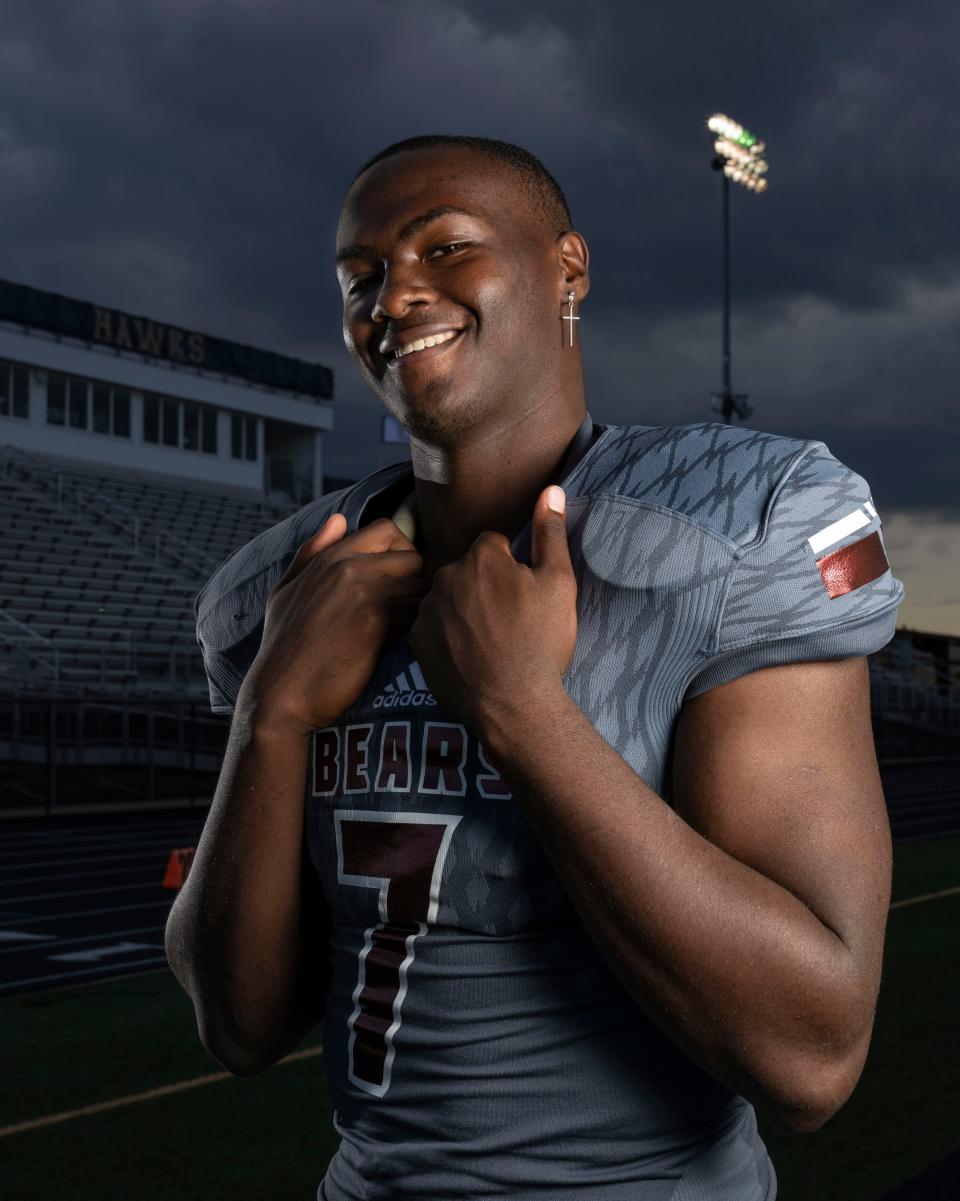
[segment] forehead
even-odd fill
[[[445,205],[462,208],[499,227],[511,227],[526,234],[536,223],[531,200],[516,171],[507,165],[467,147],[439,147],[402,151],[373,165],[350,188],[343,202],[338,223],[338,242],[361,240],[362,235],[398,228],[414,215]]]

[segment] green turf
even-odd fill
[[[131,1197],[138,1201],[311,1200],[339,1141],[333,1127],[321,1056],[279,1064],[259,1077],[227,1079],[169,1096],[0,1138],[0,1197],[5,1201],[97,1201]],[[871,1051],[860,1083],[843,1109],[816,1134],[790,1139],[759,1123],[780,1180],[779,1201],[873,1201],[889,1188],[960,1145],[955,1115],[960,1111],[960,1047],[955,1036],[955,1015],[960,1007],[960,976],[956,969],[956,932],[960,923],[960,893],[890,912],[883,978]],[[223,1070],[199,1044],[192,1005],[170,972],[148,975],[0,1000],[0,1054],[6,1087],[0,1091],[0,1127]],[[907,844],[895,848],[894,900],[960,885],[960,837]],[[320,1045],[319,1029],[304,1041],[303,1047]]]
[[[960,1146],[960,1046],[956,1037],[956,1013],[960,1004],[960,981],[956,968],[956,942],[960,919],[960,894],[890,913],[883,975],[870,1052],[861,1079],[846,1105],[818,1133],[797,1139],[779,1135],[760,1121],[761,1133],[783,1183],[782,1201],[873,1201],[893,1186]]]
[[[279,1065],[258,1077],[226,1079],[168,1096],[0,1138],[0,1159],[4,1163],[2,1201],[45,1201],[68,1196],[74,1201],[135,1197],[139,1201],[186,1199],[311,1198],[339,1142],[331,1118],[321,1056]],[[192,1004],[169,970],[97,985],[8,999],[0,1004],[4,1032],[0,1044],[7,1080],[19,1083],[0,1092],[0,1127],[224,1070],[199,1043]],[[321,1044],[320,1028],[303,1041],[301,1049]]]
[[[923,895],[952,887],[960,887],[960,837],[927,840],[894,846],[892,901]]]

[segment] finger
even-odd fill
[[[390,518],[383,517],[375,520],[355,531],[350,537],[351,549],[367,552],[377,552],[391,550],[416,550],[415,546]]]
[[[284,586],[299,575],[310,560],[333,543],[343,538],[347,528],[347,519],[343,513],[334,513],[329,516],[318,531],[301,543],[293,559],[275,587],[275,591]]]
[[[565,497],[563,489],[552,484],[541,492],[535,507],[532,535],[532,569],[572,573],[572,564],[570,556],[567,528]],[[551,507],[549,502],[554,496],[561,506],[559,512]]]

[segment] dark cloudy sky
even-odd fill
[[[339,202],[356,166],[393,140],[426,132],[471,133],[517,142],[537,153],[560,180],[591,253],[592,287],[581,322],[590,412],[603,422],[661,424],[713,420],[708,393],[720,386],[721,190],[704,121],[722,110],[766,141],[770,186],[763,196],[733,188],[733,387],[751,395],[753,428],[825,440],[833,452],[870,481],[896,574],[908,584],[901,620],[924,629],[960,633],[960,245],[960,89],[957,66],[960,8],[944,0],[910,5],[873,0],[659,4],[503,0],[334,4],[303,0],[52,0],[40,5],[4,4],[0,52],[1,276],[326,363],[335,370],[336,432],[327,440],[326,472],[355,478],[377,468],[380,403],[365,390],[343,348],[332,255]],[[383,463],[407,452],[388,447]]]

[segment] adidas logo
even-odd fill
[[[408,669],[399,673],[393,682],[387,684],[375,698],[373,704],[374,709],[407,706],[435,706],[437,702],[430,691],[418,663],[413,660]]]

